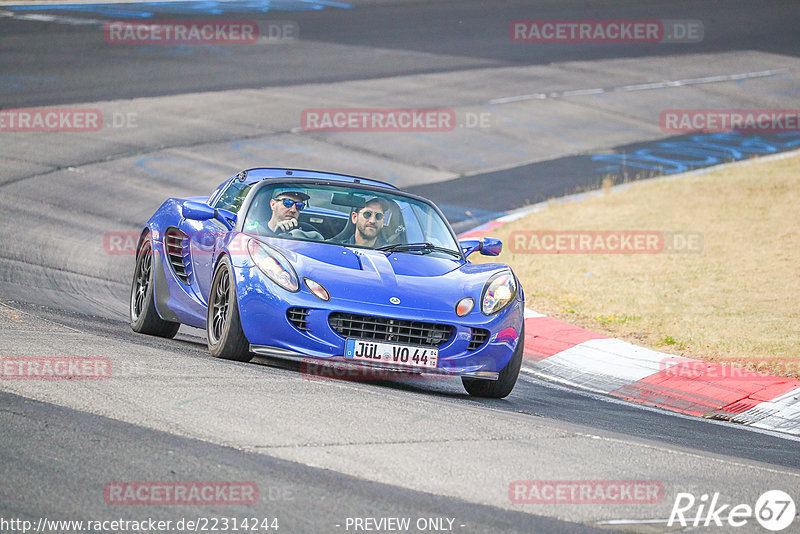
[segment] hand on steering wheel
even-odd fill
[[[290,232],[292,230],[298,227],[298,223],[296,219],[292,218],[278,222],[275,229],[276,233]]]

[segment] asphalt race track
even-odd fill
[[[795,2],[773,2],[768,10],[752,2],[606,2],[352,1],[251,1],[0,6],[0,109],[70,106],[99,111],[103,120],[97,132],[20,132],[0,126],[0,356],[108,357],[113,368],[110,379],[92,381],[0,380],[0,533],[23,531],[7,520],[172,520],[171,533],[195,530],[174,525],[178,520],[277,519],[280,532],[391,532],[389,518],[410,518],[409,532],[765,531],[752,516],[744,526],[666,526],[677,494],[719,495],[719,503],[754,505],[767,490],[782,490],[800,498],[800,444],[796,438],[632,405],[521,374],[516,390],[504,401],[469,399],[458,380],[359,381],[310,377],[294,364],[263,358],[244,365],[210,358],[202,331],[184,327],[172,341],[132,333],[126,316],[134,255],[127,241],[166,197],[209,194],[221,180],[248,166],[290,166],[361,174],[388,181],[433,198],[461,230],[527,204],[598,186],[603,176],[636,179],[797,148],[797,132],[736,135],[667,134],[658,123],[663,109],[796,109],[800,90],[800,6]],[[519,19],[648,19],[701,21],[703,39],[684,43],[530,44],[509,39],[509,22]],[[115,44],[104,39],[103,25],[111,20],[198,21],[210,19],[254,20],[263,28],[287,23],[300,37],[253,44]],[[321,132],[302,127],[303,109],[372,108],[450,108],[457,126],[446,132]],[[253,504],[118,505],[103,493],[110,484],[129,482],[254,482],[260,494]],[[522,504],[513,502],[509,487],[517,481],[641,481],[658,484],[663,493],[655,502]],[[39,531],[72,532],[76,527],[52,526]],[[120,525],[83,531],[124,532]]]

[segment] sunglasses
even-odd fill
[[[279,198],[278,201],[282,201],[285,208],[290,208],[294,205],[297,211],[302,211],[306,206],[305,202],[299,201],[295,201],[289,198]]]
[[[367,210],[361,212],[365,219],[371,219],[374,213],[375,219],[376,221],[380,221],[384,218],[384,213],[380,212],[374,212]]]

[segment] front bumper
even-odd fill
[[[519,336],[522,328],[524,309],[521,291],[503,311],[488,317],[476,309],[462,319],[456,316],[454,309],[444,310],[416,309],[396,305],[371,303],[364,300],[333,298],[325,303],[304,290],[292,294],[283,290],[267,291],[264,287],[265,281],[256,269],[236,269],[236,284],[243,330],[251,345],[251,350],[257,354],[295,360],[313,358],[409,373],[436,374],[496,380],[498,374],[510,361],[518,343],[523,342]],[[438,346],[439,354],[437,369],[425,369],[348,359],[344,358],[346,338],[335,331],[329,321],[329,315],[335,312],[348,313],[375,317],[450,325],[454,334],[444,343]],[[305,332],[301,330],[286,317],[288,308],[302,308],[307,310]],[[486,341],[475,349],[469,351],[474,329],[483,329],[489,332]]]
[[[391,373],[395,373],[399,376],[424,375],[460,376],[493,381],[498,380],[499,372],[483,371],[478,371],[458,373],[454,373],[442,368],[423,370],[406,366],[383,363],[377,363],[348,359],[342,356],[333,356],[324,359],[318,358],[317,360],[334,364],[341,364],[358,367],[368,367]],[[288,350],[265,346],[250,345],[250,351],[258,355],[296,361],[307,364],[310,358],[306,355]],[[385,377],[390,378],[391,374]]]

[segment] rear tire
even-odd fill
[[[219,358],[243,362],[249,362],[254,355],[249,351],[249,343],[242,329],[238,306],[238,302],[231,264],[227,256],[224,256],[217,266],[213,279],[209,297],[206,328],[208,341],[208,347],[212,356]]]
[[[154,256],[152,246],[151,237],[148,236],[138,251],[132,285],[129,310],[131,327],[135,332],[150,335],[167,338],[173,338],[178,331],[181,324],[165,320],[158,315],[154,300],[155,287]]]
[[[494,381],[477,379],[466,377],[462,377],[462,383],[467,392],[472,396],[490,398],[503,398],[509,395],[515,386],[520,370],[523,357],[524,343],[524,322],[520,331],[520,333],[517,346],[511,359],[504,369],[500,371],[498,380]]]

